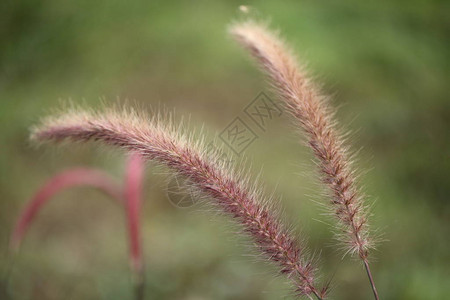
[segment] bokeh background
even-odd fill
[[[120,208],[99,192],[88,188],[75,188],[57,195],[39,215],[16,257],[8,254],[8,240],[14,222],[25,202],[48,178],[62,170],[76,166],[90,166],[105,169],[121,181],[124,162],[123,153],[94,144],[73,147],[33,146],[28,139],[30,126],[67,100],[90,107],[99,107],[101,103],[127,103],[145,108],[176,110],[177,118],[190,118],[189,130],[204,126],[207,139],[213,139],[237,116],[245,117],[242,110],[262,91],[276,100],[251,60],[227,35],[226,28],[232,21],[240,18],[237,1],[107,1],[5,0],[0,6],[0,299],[133,299],[124,216]],[[325,92],[333,95],[333,105],[339,108],[337,117],[343,127],[354,132],[349,141],[358,152],[356,165],[364,172],[361,182],[373,205],[372,227],[381,233],[384,240],[373,254],[373,271],[382,299],[445,299],[450,293],[450,204],[450,176],[449,27],[449,3],[442,1],[345,1],[250,1],[253,15],[272,22],[272,27],[280,29],[323,86]],[[259,261],[227,217],[218,215],[201,203],[185,209],[172,205],[167,196],[168,171],[148,164],[145,183],[145,204],[142,212],[146,268],[146,299],[289,299],[290,290],[283,277],[277,277],[272,265]],[[333,278],[332,299],[371,299],[371,293],[361,264],[348,257],[344,258],[333,241],[328,219],[315,201],[323,201],[309,150],[297,142],[303,138],[295,133],[286,114],[269,122],[266,132],[255,129],[258,138],[244,153],[255,177],[261,170],[261,180],[268,194],[275,191],[285,212],[285,221],[307,236],[309,247],[319,254],[323,279]]]

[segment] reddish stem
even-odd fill
[[[144,163],[142,157],[136,153],[132,153],[128,160],[125,183],[125,195],[127,214],[127,219],[129,235],[131,266],[135,273],[136,299],[143,299],[144,277],[143,268],[142,247],[140,237],[140,217],[141,201],[142,183],[144,168]]]
[[[370,282],[374,296],[376,300],[379,300],[378,292],[377,291],[373,277],[371,273],[371,271],[367,259],[362,260],[364,261],[365,268]]]
[[[85,168],[77,168],[75,169],[67,170],[53,177],[43,186],[39,190],[27,204],[24,209],[17,222],[12,235],[10,243],[10,249],[17,250],[22,240],[25,233],[35,216],[46,202],[54,195],[58,192],[66,188],[74,186],[87,185],[95,187],[116,199],[122,203],[122,193],[120,189],[109,175],[101,171]]]

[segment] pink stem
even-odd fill
[[[379,300],[379,298],[377,290],[375,284],[370,268],[369,264],[367,260],[368,259],[364,259],[364,265],[370,282],[374,296],[376,300]]]
[[[125,196],[127,212],[127,218],[129,234],[131,266],[136,276],[136,298],[141,300],[143,291],[143,265],[142,250],[140,230],[140,218],[141,200],[142,184],[144,169],[144,163],[142,157],[137,153],[132,153],[128,160],[126,173],[125,192]]]
[[[17,222],[12,235],[10,245],[11,249],[17,250],[27,230],[35,216],[44,204],[56,193],[66,188],[74,186],[87,185],[95,187],[116,199],[122,203],[122,193],[120,189],[109,175],[101,171],[85,168],[78,168],[65,171],[53,177],[42,187],[39,190],[27,204],[24,209]]]

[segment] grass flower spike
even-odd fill
[[[206,195],[210,197],[214,203],[224,211],[236,219],[246,233],[252,237],[258,249],[272,261],[278,264],[280,272],[286,275],[293,283],[296,293],[323,299],[326,291],[318,289],[315,284],[315,268],[310,260],[306,256],[305,247],[292,237],[290,233],[283,227],[256,188],[250,188],[246,183],[246,178],[229,170],[215,158],[204,150],[200,145],[195,143],[189,138],[180,134],[178,129],[169,127],[159,118],[149,119],[145,116],[132,112],[119,112],[112,110],[108,110],[103,113],[98,113],[78,111],[62,114],[43,120],[42,124],[33,130],[32,139],[39,141],[51,141],[55,142],[72,141],[82,142],[99,140],[107,144],[120,147],[138,153],[146,159],[153,160],[167,166],[175,172],[188,178],[193,185]]]
[[[303,129],[308,138],[308,144],[313,151],[318,161],[323,183],[329,187],[334,214],[337,218],[340,231],[339,237],[345,244],[348,252],[356,253],[364,263],[376,300],[378,296],[368,263],[369,250],[372,246],[372,241],[369,235],[367,223],[367,216],[363,201],[363,197],[356,186],[354,173],[351,167],[348,152],[334,125],[332,114],[327,106],[326,99],[309,79],[307,75],[298,64],[295,57],[278,35],[268,30],[266,26],[252,21],[235,24],[230,28],[230,32],[236,40],[254,56],[269,77],[271,82],[293,116],[296,125]]]

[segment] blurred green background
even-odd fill
[[[8,239],[15,220],[26,201],[48,178],[60,171],[75,166],[90,166],[108,170],[121,181],[124,161],[122,153],[94,144],[72,147],[35,146],[28,142],[29,127],[52,109],[61,107],[61,99],[97,108],[100,102],[137,104],[142,107],[175,109],[178,117],[190,117],[191,128],[204,127],[209,140],[215,137],[238,115],[247,121],[243,109],[262,91],[276,99],[248,56],[227,36],[226,26],[239,17],[238,8],[241,2],[183,1],[105,1],[7,0],[0,3],[0,282],[0,299],[132,299],[132,279],[128,268],[127,243],[123,211],[97,191],[87,188],[75,188],[57,195],[39,215],[28,234],[18,255],[13,257],[8,254]],[[382,234],[384,240],[373,254],[372,268],[382,299],[445,299],[450,293],[450,204],[450,148],[449,55],[450,2],[438,1],[348,1],[248,1],[259,18],[272,20],[272,27],[280,29],[329,94],[333,94],[333,105],[339,108],[337,117],[343,127],[354,132],[349,141],[354,150],[360,149],[356,166],[364,171],[361,182],[374,205],[371,226]],[[184,209],[175,207],[167,198],[167,171],[149,164],[146,175],[143,226],[146,267],[146,299],[289,299],[291,292],[283,277],[276,277],[274,267],[259,260],[228,219],[199,204]],[[261,179],[268,193],[275,191],[285,212],[285,220],[305,236],[311,249],[320,255],[321,275],[326,279],[333,277],[332,299],[371,299],[371,292],[360,262],[343,256],[333,241],[328,219],[315,200],[325,201],[317,184],[311,152],[303,146],[286,115],[271,121],[265,132],[254,129],[259,138],[244,152],[256,176],[262,167]]]

